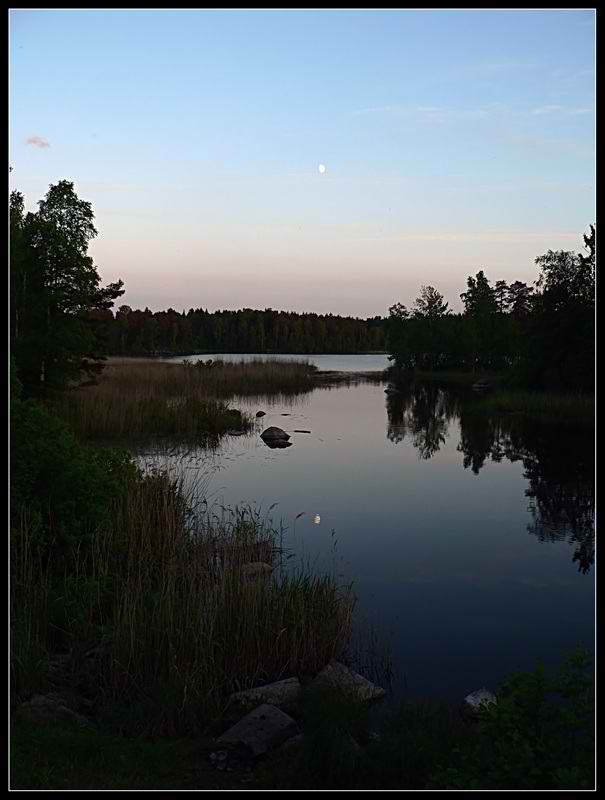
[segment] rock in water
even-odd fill
[[[400,393],[398,390],[391,387],[388,388],[384,390],[385,392],[386,393],[390,395],[398,394]]]
[[[273,705],[265,703],[246,716],[219,738],[218,743],[235,746],[244,750],[252,756],[259,756],[263,755],[299,733],[298,727],[295,720]]]
[[[318,674],[313,685],[325,685],[339,688],[351,693],[358,701],[370,701],[383,698],[386,694],[385,690],[375,685],[343,664],[333,660]]]
[[[286,433],[283,429],[275,426],[271,426],[262,432],[260,435],[263,440],[267,442],[272,441],[287,441],[290,439],[290,435]]]
[[[256,417],[259,418],[260,418],[266,415],[266,412],[260,410],[256,413]]]

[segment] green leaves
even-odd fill
[[[446,768],[442,767],[432,779],[438,786],[451,786],[462,789],[572,789],[587,788],[594,785],[594,708],[590,703],[592,680],[584,673],[591,663],[590,655],[584,648],[579,647],[563,661],[557,676],[548,677],[543,663],[539,663],[533,672],[512,674],[502,686],[498,695],[498,703],[491,705],[482,712],[477,734],[452,751]]]

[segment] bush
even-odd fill
[[[585,648],[579,647],[563,663],[557,678],[548,678],[541,663],[533,673],[517,673],[504,683],[498,696],[498,701],[481,712],[478,735],[452,751],[448,766],[439,770],[432,780],[437,787],[459,789],[564,789],[573,790],[594,788],[594,699],[592,681],[584,673],[592,662]]]
[[[139,472],[127,451],[118,449],[95,449],[82,446],[64,423],[33,400],[23,401],[13,397],[11,408],[11,527],[18,529],[20,514],[26,507],[40,543],[55,539],[59,545],[72,545],[83,542],[109,519],[111,502],[126,493],[130,481],[136,479]]]

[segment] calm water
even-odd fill
[[[286,401],[233,401],[234,406],[267,412],[255,434],[225,438],[213,458],[199,452],[186,459],[192,475],[211,472],[210,499],[230,505],[246,502],[266,510],[274,503],[273,520],[287,527],[286,544],[316,561],[318,570],[333,568],[333,540],[337,540],[337,572],[354,580],[360,608],[390,638],[397,669],[409,692],[454,700],[483,685],[494,688],[510,669],[533,669],[538,658],[555,665],[564,649],[582,640],[592,649],[594,638],[594,430],[525,422],[514,416],[495,418],[470,414],[471,390],[420,383],[393,397],[386,396],[383,383],[362,382],[317,389]],[[293,447],[270,450],[258,436],[262,429],[276,424],[292,434]],[[368,370],[365,357],[345,357],[359,359],[358,369]]]

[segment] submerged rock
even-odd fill
[[[261,756],[272,750],[299,733],[299,729],[295,720],[273,705],[264,703],[246,716],[222,735],[217,741],[222,744],[234,746],[253,756]]]
[[[311,434],[311,431],[309,430],[294,430],[295,433],[298,433]]]
[[[266,412],[260,410],[256,413],[256,417],[259,418],[260,418],[266,415]]]
[[[376,700],[380,699],[386,696],[386,691],[382,688],[377,686],[342,663],[332,660],[317,676],[313,685],[322,685],[335,687],[351,693],[357,700],[362,702]]]

